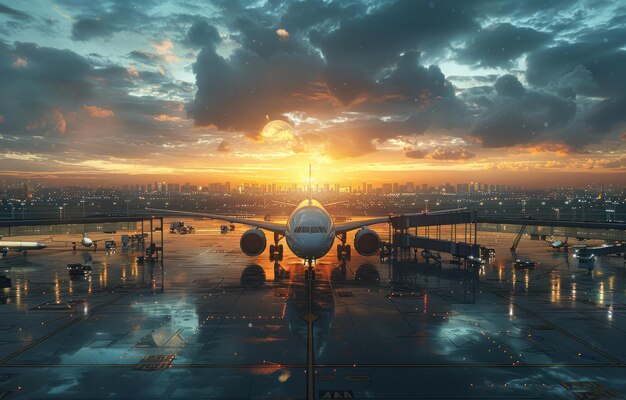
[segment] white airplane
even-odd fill
[[[110,238],[103,239],[93,240],[89,237],[87,233],[83,233],[83,234],[82,238],[80,242],[72,241],[66,241],[65,243],[67,246],[70,242],[71,243],[74,250],[76,250],[78,244],[80,244],[84,247],[91,248],[89,247],[94,247],[94,250],[97,249],[97,243],[102,241],[111,240]],[[51,242],[55,240],[51,237]]]
[[[5,255],[10,251],[21,252],[26,255],[28,250],[40,250],[46,248],[46,244],[38,242],[16,241],[5,241],[1,235],[0,237],[0,254]]]
[[[290,215],[286,224],[282,224],[265,221],[248,219],[196,212],[149,208],[145,210],[205,217],[212,219],[251,226],[252,228],[244,232],[240,240],[240,247],[243,253],[249,256],[258,256],[265,250],[267,242],[264,230],[274,233],[274,244],[270,246],[270,261],[282,261],[283,247],[279,242],[284,237],[288,247],[295,255],[305,260],[311,270],[314,262],[327,254],[333,246],[336,237],[342,242],[336,246],[339,260],[349,260],[351,255],[351,246],[347,243],[347,232],[358,229],[354,241],[354,249],[363,256],[372,256],[378,253],[381,246],[380,236],[374,231],[368,228],[371,225],[390,222],[390,217],[380,217],[357,221],[352,221],[335,224],[332,218],[321,203],[312,198],[311,185],[309,184],[309,194],[308,199],[301,202]],[[311,169],[309,165],[309,182],[311,178]],[[434,214],[442,212],[428,212]],[[309,270],[305,276],[309,277]]]
[[[568,242],[568,238],[566,237],[565,241],[559,240],[557,240],[550,242],[550,246],[560,251],[561,248],[563,248],[567,249],[569,245]]]

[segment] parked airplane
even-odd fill
[[[84,233],[82,238],[80,242],[72,241],[66,241],[65,243],[67,246],[70,242],[72,244],[73,250],[76,250],[78,244],[80,244],[85,247],[89,248],[93,247],[95,251],[97,248],[97,243],[103,241],[111,240],[111,238],[107,238],[103,239],[93,240],[89,237],[87,233]],[[51,237],[51,242],[55,240]]]
[[[565,241],[559,240],[555,240],[551,242],[550,241],[550,246],[560,251],[561,248],[567,249],[569,246],[568,242],[568,238],[566,237]]]
[[[354,249],[363,256],[372,256],[378,253],[381,246],[381,241],[379,235],[368,227],[372,225],[390,222],[390,217],[369,218],[365,220],[334,223],[333,219],[321,203],[312,198],[311,185],[309,184],[309,198],[297,205],[285,224],[196,212],[149,208],[145,210],[204,217],[212,219],[251,226],[252,228],[244,232],[240,240],[240,247],[244,254],[251,256],[258,256],[266,249],[267,241],[264,230],[274,233],[274,244],[270,246],[270,261],[281,261],[283,256],[283,245],[278,243],[284,237],[288,247],[294,254],[307,262],[310,271],[314,262],[327,254],[333,246],[336,237],[341,241],[337,246],[337,253],[340,260],[349,260],[351,256],[351,246],[347,243],[347,232],[358,229],[354,241]],[[311,170],[309,165],[309,183]],[[429,214],[442,213],[438,212],[429,212]],[[309,270],[305,276],[309,277]]]
[[[10,251],[21,252],[26,255],[28,250],[40,250],[46,248],[45,244],[38,242],[16,241],[5,241],[1,235],[0,237],[0,254],[5,255]]]

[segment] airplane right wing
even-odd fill
[[[275,233],[284,234],[286,230],[286,224],[280,224],[264,221],[224,216],[225,215],[203,213],[197,212],[162,209],[146,208],[146,210],[183,215],[206,217],[206,218],[218,220],[232,223],[236,223],[259,228]]]
[[[372,218],[364,220],[352,221],[343,223],[339,223],[335,224],[335,231],[338,233],[343,233],[360,228],[366,226],[383,223],[390,223],[390,216],[386,217]]]

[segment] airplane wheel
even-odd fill
[[[278,255],[277,261],[283,261],[283,255],[281,251]]]
[[[345,257],[348,262],[351,258],[351,247],[350,245],[346,245],[345,248]]]
[[[281,244],[277,246],[277,249],[281,260],[282,260],[283,252],[284,248],[282,244]]]
[[[338,261],[341,261],[343,258],[342,254],[343,252],[343,246],[340,244],[338,244],[337,247],[337,257]]]
[[[308,281],[309,279],[309,272],[311,272],[307,269],[306,271],[305,269],[304,276],[305,281]]]

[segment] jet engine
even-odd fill
[[[250,229],[243,233],[240,240],[240,247],[243,253],[248,256],[257,256],[261,254],[265,250],[266,246],[266,237],[263,231],[254,227],[253,229]]]
[[[380,248],[381,242],[379,235],[374,231],[368,228],[362,228],[356,233],[354,241],[354,247],[359,254],[365,256],[371,256],[376,254]]]

